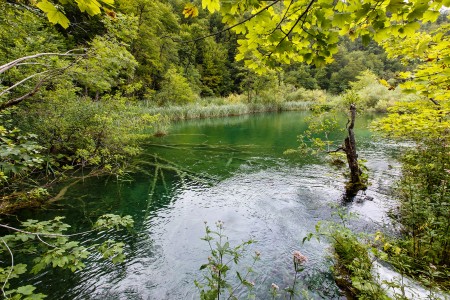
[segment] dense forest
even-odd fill
[[[380,288],[366,288],[374,282],[370,272],[372,252],[404,272],[433,286],[449,290],[450,226],[449,192],[450,178],[449,132],[450,124],[449,77],[450,51],[448,2],[388,1],[230,1],[208,0],[187,2],[178,0],[54,1],[0,1],[0,214],[7,215],[22,208],[39,207],[64,196],[55,185],[93,176],[113,175],[119,178],[132,169],[129,163],[142,152],[141,142],[151,136],[155,138],[170,133],[170,123],[180,119],[226,116],[267,111],[312,110],[314,115],[310,120],[310,131],[299,137],[300,148],[286,151],[294,155],[313,149],[314,154],[330,152],[330,140],[317,138],[329,129],[335,114],[347,112],[350,104],[356,105],[358,111],[385,113],[384,117],[373,123],[372,128],[379,136],[400,143],[405,141],[414,145],[401,151],[402,175],[393,196],[400,202],[393,218],[401,225],[400,237],[390,237],[378,232],[374,240],[362,239],[344,226],[315,234],[331,236],[338,270],[353,279],[346,283],[351,294],[362,299],[384,299]],[[82,269],[80,262],[90,252],[63,234],[68,227],[59,218],[52,221],[24,223],[22,231],[6,223],[1,225],[5,230],[0,251],[3,262],[7,262],[11,249],[29,240],[35,243],[23,248],[22,254],[31,253],[37,257],[32,272],[38,273],[50,265],[75,270]],[[26,272],[26,265],[1,265],[0,280],[4,297],[15,299],[36,299],[32,285],[10,286],[9,280]],[[130,217],[107,215],[97,221],[96,228],[129,227],[133,222]],[[123,244],[107,240],[99,248],[106,259],[123,260]],[[206,299],[220,299],[223,287],[212,286],[201,294]],[[39,243],[39,231],[54,241],[52,245]],[[296,268],[305,261],[297,254]],[[65,251],[54,254],[53,244]]]

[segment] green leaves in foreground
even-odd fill
[[[56,3],[46,0],[44,0],[37,3],[36,6],[46,14],[48,20],[53,24],[57,24],[61,25],[65,29],[69,27],[70,22],[64,13],[61,4],[65,5],[70,4],[76,4],[81,12],[85,12],[92,16],[100,14],[102,8],[105,9],[102,4],[102,3],[110,6],[114,4],[114,0],[99,0],[101,1],[93,0],[61,0]]]
[[[84,233],[66,234],[70,226],[62,221],[65,217],[57,217],[52,220],[46,221],[28,220],[22,223],[22,229],[0,224],[0,226],[10,230],[12,234],[0,237],[0,253],[1,261],[6,262],[10,266],[0,267],[0,285],[5,296],[12,299],[43,299],[46,295],[33,293],[36,288],[31,285],[27,285],[14,288],[12,280],[19,278],[28,271],[34,274],[38,274],[49,267],[55,268],[68,269],[73,272],[85,268],[83,260],[90,255],[95,248],[105,259],[109,259],[114,263],[121,263],[124,259],[124,243],[108,239],[102,243],[86,245],[79,241],[71,240],[75,236],[80,236]],[[97,220],[92,231],[98,231],[108,229],[120,230],[122,228],[130,228],[134,225],[131,216],[122,217],[108,213]],[[28,264],[17,263],[26,257],[28,262],[30,257],[34,259],[30,270]]]
[[[391,37],[402,38],[413,35],[420,29],[420,22],[435,22],[439,15],[439,10],[446,1],[432,1],[426,2],[415,0],[406,1],[396,0],[381,2],[375,0],[361,1],[354,0],[337,2],[332,0],[251,1],[202,0],[202,8],[207,9],[210,13],[219,12],[222,16],[222,21],[228,25],[231,30],[240,35],[237,60],[245,60],[246,65],[262,74],[267,66],[274,67],[279,63],[288,64],[292,62],[304,62],[318,66],[332,62],[333,56],[338,49],[339,36],[346,36],[353,40],[360,37],[366,45],[372,38],[378,43]],[[188,4],[191,11],[193,4]]]

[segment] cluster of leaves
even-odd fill
[[[340,129],[335,111],[329,111],[325,108],[325,112],[320,106],[313,110],[313,114],[306,119],[309,128],[301,135],[297,137],[300,144],[298,150],[302,153],[311,153],[315,155],[320,153],[333,151],[341,145],[342,141],[333,139],[332,134]]]
[[[7,181],[9,177],[14,177],[39,167],[43,161],[43,159],[40,153],[43,148],[36,141],[36,135],[32,134],[21,135],[18,129],[9,130],[2,126],[0,126],[0,182]]]
[[[10,262],[8,266],[0,266],[0,280],[3,296],[8,299],[42,299],[46,296],[41,293],[34,293],[36,287],[29,285],[16,287],[21,276],[28,272],[38,274],[50,267],[55,268],[67,269],[73,272],[84,268],[83,259],[87,258],[95,248],[104,258],[111,259],[113,263],[123,262],[124,256],[123,252],[124,243],[108,240],[101,243],[86,246],[72,238],[85,233],[65,234],[71,226],[63,222],[64,217],[57,217],[52,220],[46,221],[28,220],[21,223],[21,229],[2,224],[0,226],[12,232],[1,237],[0,256],[3,262]],[[110,214],[100,217],[94,225],[93,232],[113,228],[130,228],[134,225],[131,216],[122,217],[115,215]],[[20,261],[32,261],[31,270],[26,263],[16,263]]]
[[[310,64],[321,65],[332,61],[332,57],[338,50],[339,36],[348,36],[352,39],[359,37],[367,44],[372,38],[379,42],[391,37],[403,37],[414,34],[420,27],[418,20],[429,21],[436,21],[439,15],[439,10],[446,2],[436,1],[425,3],[418,1],[386,1],[382,2],[374,1],[358,1],[336,2],[325,0],[271,1],[267,3],[258,1],[238,1],[202,0],[202,6],[211,12],[220,11],[224,23],[229,25],[230,29],[244,37],[238,41],[239,45],[237,59],[244,59],[247,66],[263,73],[266,65],[274,65],[273,62],[289,63],[293,61],[303,61]]]
[[[449,172],[450,114],[448,68],[450,53],[448,49],[449,42],[448,31],[450,27],[446,24],[441,24],[437,29],[407,37],[401,42],[385,45],[389,55],[401,58],[405,64],[418,63],[416,70],[400,74],[404,82],[400,85],[404,91],[415,94],[421,98],[414,101],[400,102],[388,110],[388,116],[376,122],[373,127],[383,135],[398,140],[412,142],[414,146],[406,150],[402,158],[403,172],[397,191],[401,204],[398,210],[392,213],[401,225],[404,235],[396,242],[405,250],[398,266],[408,266],[407,272],[420,277],[429,277],[431,263],[437,270],[434,279],[445,286],[446,266],[448,266],[449,248],[448,234],[449,224]]]
[[[56,1],[42,0],[40,1],[33,1],[32,4],[38,8],[46,14],[48,21],[54,24],[58,24],[65,28],[69,27],[70,22],[64,12],[64,7],[71,6],[77,6],[81,12],[85,12],[91,16],[97,15],[101,13],[101,8],[108,12],[109,11],[108,7],[110,7],[114,4],[114,0],[62,0]],[[21,3],[22,2],[27,2],[19,0],[17,2]]]
[[[321,221],[316,224],[315,233],[309,233],[303,240],[303,242],[311,240],[314,236],[319,242],[321,237],[330,241],[332,246],[335,263],[334,264],[333,271],[336,282],[341,288],[352,296],[361,299],[390,299],[377,280],[374,276],[372,271],[374,260],[369,255],[379,251],[372,246],[369,235],[365,234],[357,234],[352,231],[349,226],[351,220],[355,218],[355,214],[346,214],[342,208],[339,208],[332,214],[338,216],[339,222],[323,222]]]
[[[24,189],[24,184],[14,179],[34,176],[33,170],[45,171],[45,175],[54,175],[58,178],[69,170],[85,167],[97,167],[120,174],[127,159],[139,152],[138,142],[141,137],[138,131],[157,122],[158,118],[141,112],[136,108],[135,101],[130,95],[139,87],[139,82],[132,81],[138,62],[130,52],[127,44],[137,31],[136,18],[117,15],[116,19],[106,18],[100,23],[104,30],[103,35],[97,35],[74,50],[69,50],[78,42],[66,37],[39,17],[21,6],[1,2],[0,16],[6,21],[0,23],[0,35],[4,42],[0,48],[1,58],[0,108],[2,115],[1,140],[2,153],[1,162],[2,173],[1,189],[5,198],[12,199],[23,198],[30,203],[33,197],[9,197],[8,193]],[[15,27],[15,35],[11,34],[10,27]],[[36,187],[36,180],[30,184]]]

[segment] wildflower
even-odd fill
[[[216,223],[216,227],[222,229],[224,224],[224,222],[220,220],[219,219]]]
[[[251,282],[248,282],[252,287],[256,285],[255,284],[253,281],[249,281]]]
[[[300,251],[294,251],[293,254],[294,263],[302,264],[306,262],[307,262],[307,257],[303,255]]]
[[[258,251],[255,251],[255,255],[258,257],[262,254]]]
[[[279,286],[274,283],[272,283],[271,288],[274,290],[279,290]]]

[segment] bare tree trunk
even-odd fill
[[[351,197],[356,195],[359,190],[365,190],[367,186],[361,179],[362,172],[359,166],[358,161],[358,155],[356,149],[356,143],[354,133],[354,127],[356,115],[356,108],[355,104],[350,104],[350,119],[347,127],[348,135],[344,142],[344,149],[343,149],[346,154],[348,165],[350,172],[350,180],[346,186],[346,194]]]

